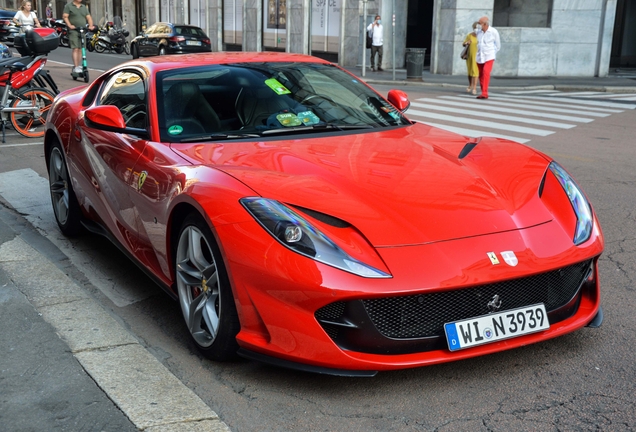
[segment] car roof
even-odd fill
[[[252,63],[275,62],[300,62],[309,63],[332,64],[329,62],[319,58],[307,55],[301,54],[277,52],[256,52],[227,51],[223,52],[204,53],[150,57],[132,61],[126,64],[143,64],[145,68],[152,70],[155,73],[164,70],[168,70],[198,66],[233,63]]]

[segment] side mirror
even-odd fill
[[[404,91],[393,89],[388,92],[388,101],[393,105],[401,112],[405,112],[410,106],[410,102],[407,95]]]
[[[148,137],[148,133],[146,129],[133,128],[126,127],[124,119],[119,109],[115,105],[92,106],[84,112],[86,125],[93,128],[110,132],[131,134],[147,138]]]

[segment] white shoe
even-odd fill
[[[76,73],[81,73],[83,72],[83,68],[79,66],[75,67],[74,66],[73,72]]]

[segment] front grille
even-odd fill
[[[501,300],[501,311],[539,303],[544,303],[548,313],[566,304],[576,293],[583,281],[590,266],[590,260],[569,267],[529,277],[451,291],[367,300],[362,301],[371,320],[380,333],[387,337],[400,339],[436,336],[443,334],[443,327],[445,323],[488,314],[487,304],[497,294]]]
[[[576,311],[581,287],[591,268],[591,259],[568,267],[528,277],[466,288],[405,296],[331,303],[316,311],[315,317],[331,338],[342,348],[358,351],[380,353],[405,353],[438,349],[444,345],[444,336],[443,324],[488,314],[488,304],[497,294],[501,301],[500,311],[541,303],[545,305],[551,324],[566,318]]]

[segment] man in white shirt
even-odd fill
[[[383,27],[381,24],[381,19],[380,15],[376,15],[375,20],[367,27],[367,31],[371,33],[372,40],[371,53],[371,57],[370,62],[372,71],[375,71],[375,62],[376,52],[378,55],[377,71],[383,71],[382,67],[383,45]]]
[[[476,60],[479,71],[479,80],[481,89],[481,93],[476,99],[488,99],[488,87],[491,73],[494,63],[496,55],[500,48],[500,37],[497,30],[489,25],[489,18],[485,16],[479,19],[477,30],[477,36],[478,46]]]

